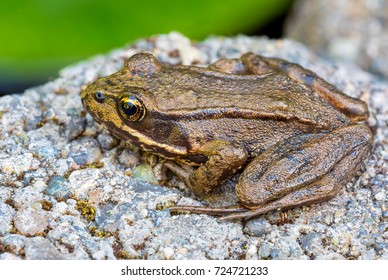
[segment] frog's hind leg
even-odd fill
[[[356,98],[353,98],[344,94],[340,90],[323,79],[311,71],[297,64],[292,63],[282,59],[265,57],[251,53],[247,53],[241,57],[241,61],[246,65],[249,70],[255,74],[262,74],[274,71],[282,72],[292,79],[309,87],[318,95],[347,116],[352,122],[357,122],[362,120],[366,120],[369,116],[369,112],[366,103]]]
[[[328,200],[337,194],[343,185],[347,183],[356,173],[360,165],[369,154],[372,146],[372,138],[370,130],[364,124],[355,124],[337,129],[330,133],[319,137],[309,139],[303,143],[296,143],[292,151],[282,155],[276,151],[276,147],[265,152],[249,164],[240,177],[236,190],[238,196],[242,204],[252,210],[246,212],[227,215],[221,218],[226,220],[244,218],[248,219],[270,211],[291,208],[297,206]],[[267,157],[276,159],[268,165],[265,161]],[[287,146],[286,142],[281,144]]]

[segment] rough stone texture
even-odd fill
[[[29,260],[39,260],[43,259],[47,260],[64,259],[63,255],[59,252],[56,247],[51,244],[49,240],[42,237],[35,237],[28,239],[24,248],[25,252],[25,258]]]
[[[387,197],[388,187],[387,175],[388,169],[388,84],[352,65],[331,62],[319,58],[301,44],[287,40],[272,40],[242,36],[231,38],[211,38],[194,44],[180,34],[172,33],[137,42],[133,45],[67,68],[61,71],[59,78],[42,86],[28,90],[23,95],[11,95],[0,98],[0,259],[118,259],[127,258],[162,259],[388,259],[387,237],[388,219]],[[115,72],[122,66],[124,59],[140,51],[153,52],[162,62],[206,65],[222,57],[236,57],[248,51],[290,60],[314,71],[350,95],[360,97],[370,105],[371,115],[368,124],[374,132],[375,142],[373,153],[360,172],[333,200],[324,203],[297,208],[282,212],[272,212],[247,222],[240,221],[224,222],[208,215],[171,215],[167,209],[169,205],[178,203],[223,205],[235,203],[234,180],[230,180],[213,195],[202,199],[194,196],[174,177],[164,186],[155,185],[130,177],[141,163],[147,172],[135,172],[137,177],[147,180],[153,178],[160,179],[160,159],[134,150],[124,152],[126,147],[99,126],[84,111],[80,99],[81,88],[97,78]]]
[[[12,227],[12,220],[15,210],[10,206],[1,201],[0,202],[0,236],[5,234],[11,231]]]
[[[384,76],[388,79],[388,1],[382,0],[331,0],[327,1],[313,0],[297,0],[292,14],[285,25],[287,36],[304,43],[316,51],[330,56],[337,59],[346,60],[350,62],[355,63],[368,70]]]
[[[14,218],[14,224],[16,229],[22,234],[26,236],[32,236],[43,233],[46,228],[47,228],[48,224],[46,218],[40,213],[30,208],[23,210],[17,212]]]

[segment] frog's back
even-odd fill
[[[202,68],[181,66],[180,68],[174,67],[162,73],[160,79],[164,83],[148,83],[149,90],[159,92],[153,95],[161,111],[173,114],[179,111],[180,117],[197,118],[230,118],[291,120],[328,130],[347,124],[349,121],[347,117],[334,108],[327,102],[320,98],[307,87],[293,80],[281,73],[273,73],[262,75],[236,75],[217,72]]]

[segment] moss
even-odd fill
[[[116,257],[118,257],[120,259],[127,259],[129,258],[128,253],[124,250],[120,250],[122,251],[118,251]]]
[[[10,231],[10,234],[15,234],[22,235],[24,234],[21,234],[15,226],[14,223],[14,221],[12,221],[11,224],[12,227]]]
[[[95,236],[96,228],[95,226],[90,226],[88,229],[90,234],[93,236]]]
[[[53,205],[50,201],[46,200],[42,200],[41,203],[43,209],[47,211],[51,210],[53,206]]]
[[[17,208],[16,207],[14,204],[13,200],[11,198],[7,198],[5,202],[7,204],[13,208]]]
[[[81,215],[91,222],[92,221],[95,219],[96,211],[95,207],[89,204],[89,202],[85,200],[79,200],[81,201],[77,201],[76,208],[79,212],[80,210]]]
[[[72,170],[69,170],[67,171],[63,174],[63,177],[66,179],[68,179],[70,175],[72,172]]]
[[[95,228],[97,227],[95,226],[90,226],[88,229],[90,234],[93,236],[101,238],[105,237],[109,237],[113,235],[113,234],[107,231]]]
[[[95,232],[95,236],[100,238],[104,237],[108,237],[113,235],[109,232],[102,230],[98,230]]]
[[[163,202],[157,203],[155,209],[158,210],[162,210],[167,209],[171,207],[175,206],[175,202],[173,201],[166,201],[168,202]]]
[[[49,121],[46,119],[42,119],[36,126],[37,129],[42,127]]]
[[[84,166],[84,168],[102,168],[104,167],[104,163],[102,162],[94,162],[96,163],[89,164]]]

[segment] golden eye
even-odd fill
[[[119,103],[119,108],[123,113],[126,118],[131,121],[134,122],[142,120],[145,115],[146,111],[146,110],[143,104],[140,100],[133,96],[124,96],[120,98]]]

